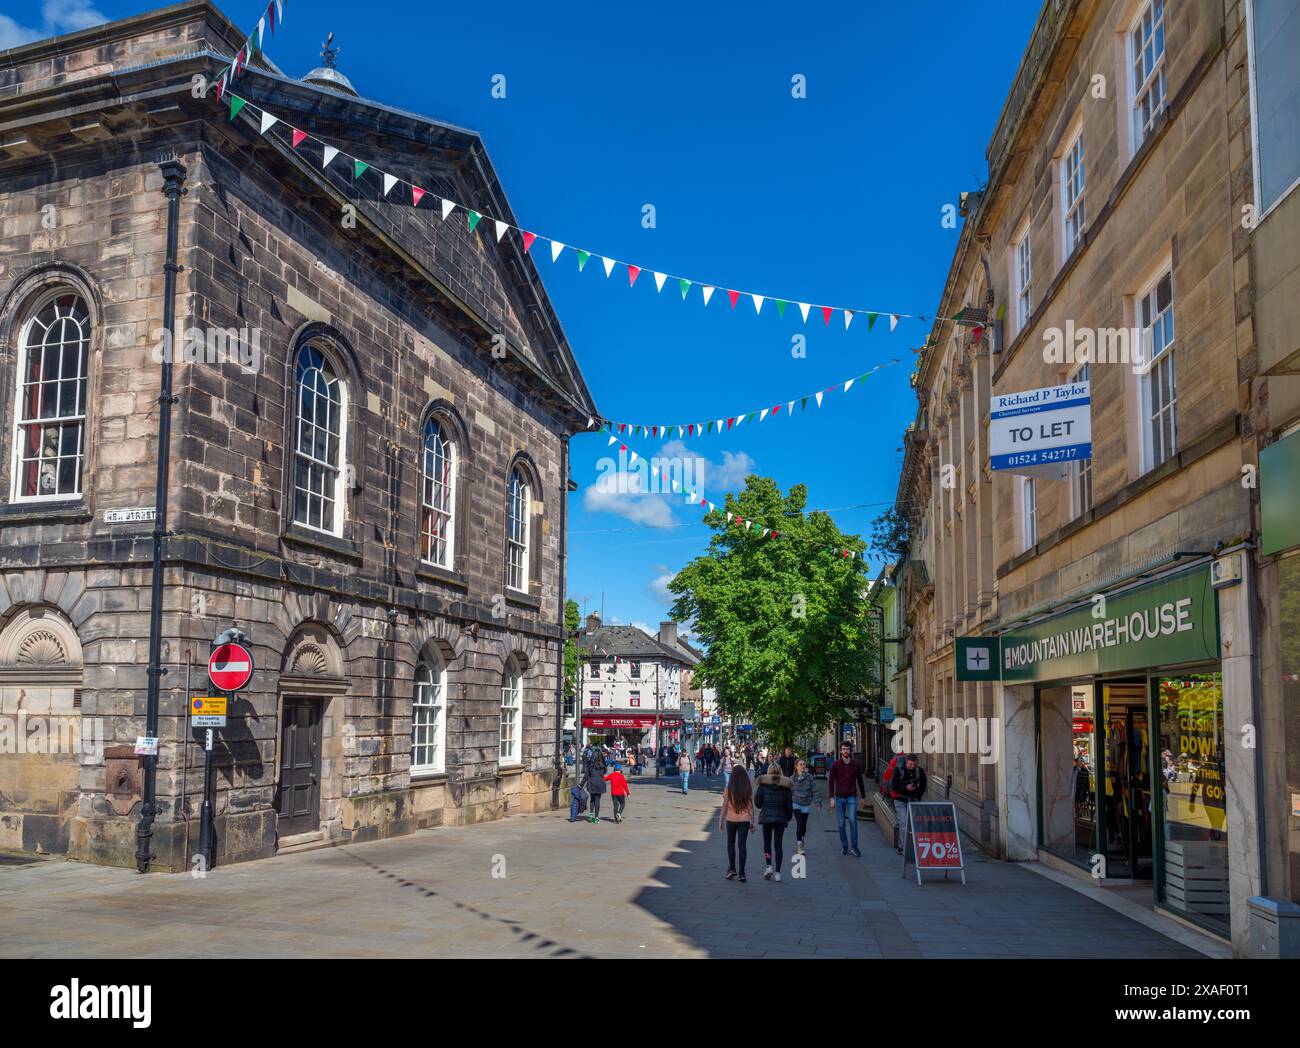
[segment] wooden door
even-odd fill
[[[279,837],[318,830],[320,826],[320,783],[321,717],[322,700],[309,698],[288,698],[284,699],[281,727],[280,772],[277,796],[278,823],[277,832]]]

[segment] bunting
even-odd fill
[[[284,0],[270,0],[253,30],[235,54],[230,63],[219,75],[215,83],[217,100],[219,102],[251,59],[255,51],[264,50],[265,27],[269,24],[272,35],[283,22]],[[265,135],[270,125],[264,125],[261,133]],[[231,114],[232,121],[237,114],[238,110],[233,110]],[[241,98],[240,108],[246,103]]]

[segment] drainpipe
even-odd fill
[[[162,552],[167,526],[166,500],[169,483],[169,461],[172,396],[172,352],[166,352],[161,363],[159,406],[158,459],[153,538],[146,722],[146,737],[158,738],[160,679],[164,671],[161,666],[162,591],[163,581]],[[180,197],[188,191],[183,187],[188,170],[175,154],[160,156],[159,167],[164,179],[163,191],[167,199],[167,250],[164,268],[164,329],[169,347],[174,350],[176,276],[182,269],[176,262]],[[139,873],[147,873],[153,856],[151,849],[154,817],[158,812],[156,801],[157,754],[144,755],[143,801],[137,831],[136,865]]]
[[[562,730],[564,712],[565,658],[568,636],[565,624],[567,573],[567,529],[566,516],[569,479],[569,438],[567,434],[561,444],[561,464],[559,497],[560,501],[559,518],[560,533],[559,540],[559,566],[558,607],[561,641],[559,647],[557,676],[554,765],[555,769],[555,785],[553,791],[553,809],[558,808],[562,797],[561,789],[564,779],[565,766],[563,753]],[[577,733],[576,723],[580,718],[580,703],[575,695],[575,741]]]

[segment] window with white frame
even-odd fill
[[[507,584],[509,588],[527,592],[529,582],[530,522],[529,517],[531,506],[530,486],[521,469],[517,467],[511,471],[509,479],[509,502],[507,548]]]
[[[1172,272],[1167,270],[1136,299],[1136,321],[1142,332],[1144,361],[1140,378],[1142,421],[1142,458],[1143,472],[1156,468],[1178,451],[1177,388],[1172,280]]]
[[[445,767],[445,706],[447,675],[446,667],[440,656],[436,654],[416,664],[412,709],[411,774],[441,773]]]
[[[457,448],[446,424],[432,415],[425,423],[424,432],[421,504],[421,557],[425,562],[447,569],[453,568],[457,455]]]
[[[1021,526],[1022,552],[1031,548],[1038,542],[1037,501],[1037,482],[1035,477],[1021,477]]]
[[[1067,148],[1061,160],[1061,179],[1062,191],[1064,246],[1063,257],[1068,259],[1082,239],[1086,223],[1084,145],[1081,127]]]
[[[1166,104],[1164,0],[1147,0],[1128,32],[1129,83],[1131,106],[1131,143],[1134,154],[1146,139]]]
[[[589,694],[589,706],[597,708],[601,706],[601,693],[598,691],[591,691]]]
[[[1092,458],[1077,460],[1071,466],[1071,502],[1073,510],[1073,516],[1078,517],[1093,507],[1092,470]],[[1090,365],[1082,364],[1070,377],[1070,383],[1083,383],[1090,382]],[[1088,409],[1091,413],[1091,404]]]
[[[641,667],[639,661],[631,661],[629,664],[629,675],[630,679],[639,679],[641,675]]]
[[[85,456],[85,433],[90,331],[89,311],[84,300],[72,290],[63,289],[42,297],[20,331],[12,467],[13,478],[12,497],[15,501],[68,499],[80,497]]]
[[[1261,217],[1300,183],[1300,135],[1296,131],[1296,121],[1300,108],[1300,0],[1252,0],[1247,5],[1248,35],[1253,113],[1254,159],[1257,210]]]
[[[640,707],[641,703],[640,691],[630,691],[629,703],[631,707]]]
[[[345,473],[344,469],[347,392],[331,361],[315,343],[308,343],[299,350],[296,365],[296,433],[294,475],[294,521],[309,528],[337,535],[342,534]]]
[[[523,702],[523,679],[517,663],[511,658],[507,663],[502,679],[500,712],[499,763],[503,765],[521,763],[522,706]]]
[[[1032,294],[1031,289],[1032,267],[1030,234],[1027,222],[1022,234],[1016,242],[1014,249],[1014,288],[1016,307],[1016,330],[1021,332],[1027,325],[1032,313]]]

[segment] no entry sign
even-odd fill
[[[238,643],[226,643],[216,647],[210,656],[208,667],[208,675],[215,688],[224,691],[237,691],[245,687],[251,679],[254,669],[253,658],[249,649]]]

